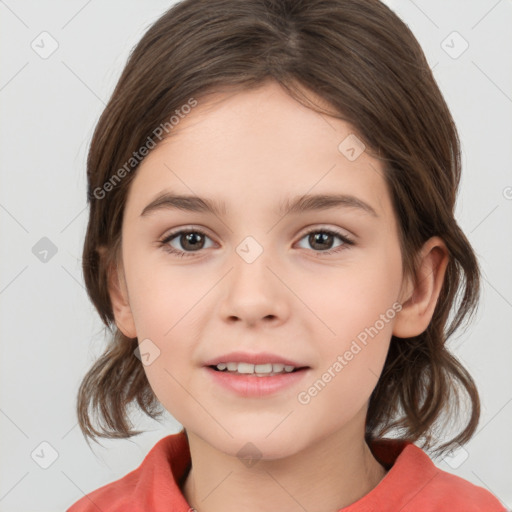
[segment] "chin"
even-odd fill
[[[237,427],[225,425],[227,429],[233,437],[228,436],[225,432],[212,438],[211,434],[204,437],[207,441],[221,451],[235,457],[248,461],[247,466],[251,466],[250,461],[265,460],[276,460],[291,456],[302,449],[302,438],[296,428],[291,429],[291,424],[287,427],[274,421],[273,422],[254,424],[244,424]]]

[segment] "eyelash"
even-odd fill
[[[170,246],[168,243],[179,235],[194,233],[210,238],[205,232],[199,229],[183,229],[169,234],[166,238],[158,243],[168,253],[181,257],[188,257],[192,256],[201,251],[183,251],[177,250]],[[309,231],[302,235],[300,240],[313,233],[321,233],[336,236],[344,243],[336,248],[325,251],[313,251],[323,255],[327,255],[334,254],[347,249],[347,246],[352,246],[356,244],[352,239],[344,235],[337,231],[329,229],[320,229],[316,228]]]

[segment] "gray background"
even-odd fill
[[[101,351],[105,332],[84,290],[80,258],[87,217],[85,167],[86,155],[93,128],[119,76],[129,52],[152,22],[173,3],[168,1],[0,1],[0,99],[1,111],[0,264],[0,381],[0,512],[63,510],[85,494],[134,470],[152,446],[161,438],[180,429],[180,425],[169,415],[162,425],[134,414],[135,426],[148,432],[132,440],[106,441],[91,452],[77,425],[74,402],[81,378]],[[482,415],[478,432],[470,442],[450,459],[434,461],[439,467],[489,489],[510,508],[512,504],[512,390],[510,369],[512,358],[512,269],[512,60],[512,2],[508,0],[451,1],[389,0],[388,4],[405,20],[421,43],[458,126],[463,148],[463,180],[457,206],[457,218],[478,254],[484,276],[481,308],[468,331],[451,340],[450,347],[474,376],[482,396]],[[53,44],[59,47],[48,56]]]

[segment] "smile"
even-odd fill
[[[204,368],[215,386],[241,397],[263,397],[283,391],[288,388],[301,385],[302,379],[312,371],[309,367],[296,368],[292,366],[288,368],[288,372],[284,367],[281,369],[282,364],[275,364],[278,371],[274,372],[274,364],[255,365],[247,363],[220,363],[215,366],[206,366]],[[260,372],[258,366],[262,366],[266,372]],[[228,365],[236,370],[228,370]],[[218,366],[224,369],[217,369]]]
[[[231,373],[246,374],[260,376],[269,376],[293,372],[297,370],[294,366],[281,364],[282,363],[274,363],[254,364],[242,362],[229,362],[225,363],[220,363],[211,367],[217,370]]]

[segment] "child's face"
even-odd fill
[[[268,458],[290,455],[329,435],[344,432],[347,436],[363,436],[367,403],[382,371],[397,312],[397,301],[401,301],[402,265],[396,221],[380,163],[364,152],[352,162],[337,147],[352,131],[346,123],[321,115],[297,103],[272,82],[258,90],[230,95],[214,105],[201,102],[173,130],[173,136],[159,145],[140,165],[130,190],[124,214],[122,255],[130,308],[117,313],[118,325],[126,335],[148,341],[142,350],[152,362],[144,368],[158,400],[187,430],[233,456],[249,440]],[[219,375],[204,365],[208,360],[235,351],[272,353],[310,368],[279,380],[291,379],[285,387],[259,397],[245,396],[218,383]],[[362,208],[345,206],[292,213],[277,213],[283,202],[305,194],[351,195],[371,206],[377,215]],[[145,207],[163,192],[204,197],[226,205],[225,214],[160,208],[140,216]],[[158,242],[182,227],[188,232],[198,229],[208,235],[204,239],[178,235],[166,245],[188,254],[183,258],[168,252]],[[322,239],[322,230],[334,230],[354,241],[354,245],[344,244],[337,236]],[[327,256],[321,251],[342,249]],[[317,235],[306,236],[311,228]]]

